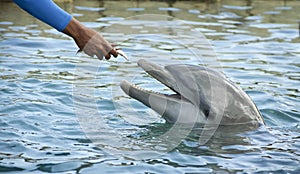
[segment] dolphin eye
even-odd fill
[[[204,114],[206,118],[208,118],[210,111],[206,109],[205,111],[204,109]]]

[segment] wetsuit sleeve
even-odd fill
[[[63,31],[71,20],[72,16],[68,13],[63,10],[58,6],[51,0],[14,0],[15,3],[30,14],[36,18],[37,18],[45,23],[46,23],[59,31]]]

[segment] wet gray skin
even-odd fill
[[[163,67],[151,62],[142,59],[138,61],[138,65],[153,77],[172,90],[174,94],[170,95],[158,93],[150,90],[143,89],[125,80],[122,81],[120,86],[125,93],[131,97],[141,102],[161,115],[168,123],[199,124],[213,124],[228,125],[245,124],[258,125],[265,124],[256,106],[248,95],[241,89],[229,80],[222,74],[210,68],[201,66],[182,64],[168,65]]]

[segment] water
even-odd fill
[[[0,62],[0,100],[0,172],[37,173],[213,173],[262,173],[266,172],[281,173],[298,173],[300,157],[300,109],[299,98],[300,74],[299,13],[300,1],[234,1],[229,0],[218,2],[178,1],[163,2],[120,1],[80,1],[59,4],[87,25],[104,34],[109,41],[119,44],[132,60],[128,62],[120,58],[104,63],[81,54],[76,55],[76,46],[71,39],[45,25],[19,10],[14,4],[1,2],[0,19]],[[198,143],[199,133],[196,129],[179,141],[158,141],[161,136],[172,129],[173,125],[166,124],[159,116],[139,103],[127,97],[119,88],[120,79],[129,79],[142,87],[166,93],[171,92],[144,73],[135,63],[140,58],[148,58],[161,64],[178,63],[187,63],[194,64],[205,63],[222,71],[248,93],[256,104],[263,116],[267,126],[251,131],[243,131],[239,128],[221,127],[204,146]],[[213,45],[219,60],[212,62],[200,62],[186,48],[170,39],[164,30],[147,17],[142,20],[133,20],[132,16],[152,13],[166,15],[181,19],[185,24],[170,20],[173,31],[190,31],[190,28],[202,32]],[[89,127],[96,131],[95,138],[88,133]],[[191,41],[189,45],[192,50],[200,45]],[[174,131],[179,137],[186,129],[178,128],[179,132]],[[132,155],[137,152],[145,152],[145,155]],[[147,158],[147,153],[155,154]]]

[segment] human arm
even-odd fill
[[[101,60],[104,55],[106,59],[109,59],[111,54],[116,57],[118,55],[115,49],[99,34],[94,30],[88,28],[83,25],[69,14],[56,5],[52,0],[14,0],[15,3],[30,14],[43,22],[64,33],[72,37],[78,46],[80,51],[84,51],[88,55],[92,56],[96,55]]]

